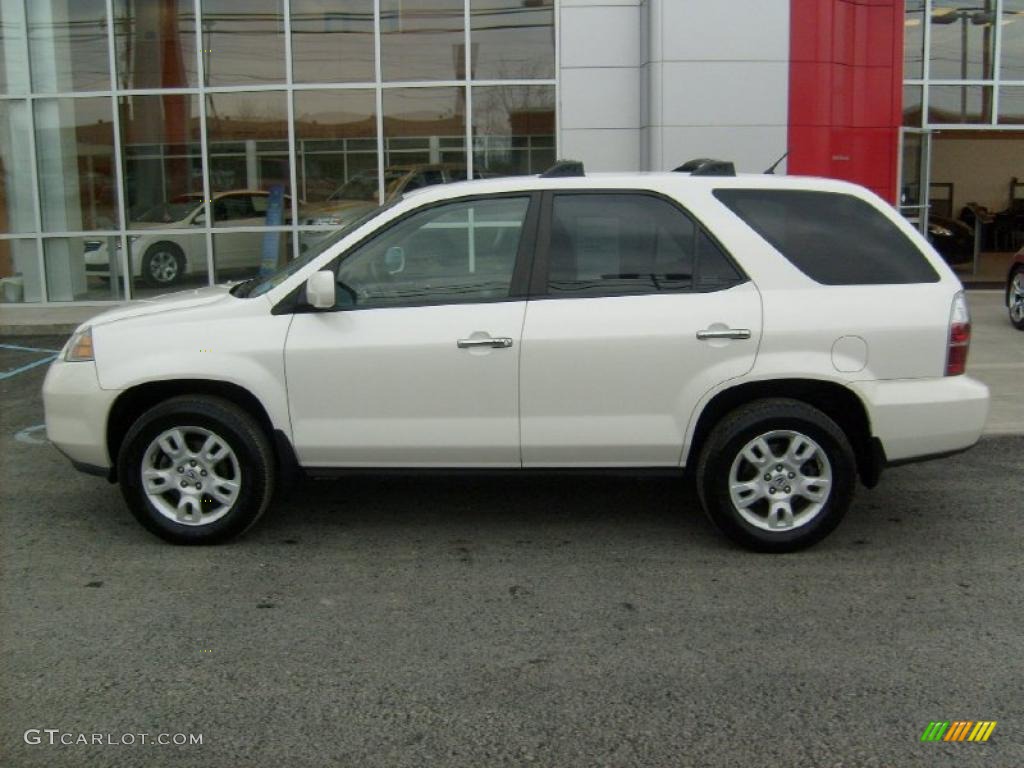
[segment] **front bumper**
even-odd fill
[[[955,376],[939,378],[858,382],[850,385],[866,405],[874,436],[881,442],[887,462],[898,463],[920,458],[950,454],[969,448],[980,439],[989,412],[989,392],[986,385],[968,376]]]
[[[58,359],[50,365],[43,386],[43,396],[47,437],[76,467],[89,467],[93,473],[110,470],[111,464],[106,442],[107,418],[118,391],[100,389],[95,362],[68,362]]]

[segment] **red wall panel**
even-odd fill
[[[825,176],[852,181],[866,186],[892,203],[896,202],[899,130],[901,124],[903,0],[791,0],[788,165],[789,174]]]

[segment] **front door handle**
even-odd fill
[[[508,337],[481,337],[475,338],[461,339],[457,340],[457,347],[461,349],[479,347],[502,348],[508,348],[513,346],[513,339]]]
[[[736,329],[726,328],[724,329],[710,329],[700,330],[695,333],[698,340],[724,339],[750,339],[752,335],[750,329]]]

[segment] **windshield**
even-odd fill
[[[259,275],[233,287],[230,292],[237,297],[257,297],[275,288],[342,239],[398,203],[401,199],[397,199],[384,206],[373,209],[338,230],[326,232],[324,238],[316,242],[302,255],[270,275],[266,276]]]
[[[367,172],[359,173],[334,191],[326,200],[330,201],[351,200],[364,200],[376,202],[378,197],[378,177],[376,172]],[[405,172],[399,171],[385,171],[385,187],[388,192],[393,184],[405,176]]]
[[[180,197],[171,201],[155,205],[136,218],[135,221],[145,223],[168,223],[182,221],[202,202],[199,198],[185,197]]]

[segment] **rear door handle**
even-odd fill
[[[736,339],[741,340],[746,339],[750,339],[752,335],[750,329],[735,329],[727,328],[725,329],[707,329],[696,331],[696,337],[700,340],[723,339]]]
[[[502,348],[508,348],[513,346],[513,339],[508,337],[484,337],[480,338],[475,338],[461,339],[457,340],[457,347],[461,349],[479,347]]]

